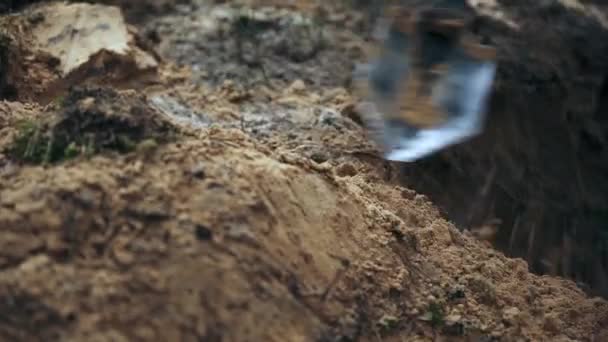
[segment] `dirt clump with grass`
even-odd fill
[[[15,341],[375,341],[601,341],[608,338],[608,301],[585,293],[573,280],[531,273],[525,260],[509,258],[468,231],[459,231],[427,196],[403,186],[403,165],[382,161],[352,106],[357,100],[349,89],[349,68],[365,55],[367,18],[349,4],[330,4],[326,10],[273,6],[195,0],[174,5],[167,13],[138,22],[137,39],[151,38],[155,51],[138,44],[141,53],[160,56],[154,78],[147,78],[137,87],[100,82],[104,79],[83,73],[76,85],[68,75],[53,76],[67,87],[51,101],[41,99],[0,101],[0,339]],[[112,71],[112,59],[102,59],[103,70]],[[81,68],[94,68],[85,61]]]
[[[172,135],[172,126],[160,117],[151,114],[152,109],[134,92],[119,94],[114,90],[105,88],[97,89],[84,88],[71,90],[65,99],[61,98],[58,103],[54,104],[52,110],[45,113],[40,117],[23,119],[16,124],[17,130],[16,136],[5,152],[8,157],[16,161],[38,164],[56,163],[83,155],[90,155],[104,151],[115,151],[121,153],[131,152],[141,143],[154,145],[161,141],[170,140]]]

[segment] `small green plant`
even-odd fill
[[[7,153],[16,159],[35,164],[46,164],[74,158],[80,153],[76,142],[67,142],[61,139],[57,139],[56,135],[51,132],[44,124],[36,122],[33,120],[25,120],[17,124],[17,134],[12,145]]]
[[[64,161],[75,158],[79,156],[91,156],[100,151],[102,146],[97,146],[97,140],[94,132],[89,132],[78,135],[67,134],[56,129],[45,123],[39,123],[32,120],[26,120],[18,123],[17,134],[12,144],[8,150],[8,154],[18,160],[34,164],[50,164]],[[117,134],[113,142],[109,143],[106,147],[117,151],[121,153],[127,153],[136,149],[137,145],[130,137],[125,134]]]
[[[65,151],[65,155],[66,159],[71,159],[77,157],[80,153],[80,151],[77,145],[73,142],[66,147]]]
[[[25,120],[17,123],[17,135],[13,142],[13,144],[9,150],[9,154],[21,160],[22,160],[39,164],[44,162],[44,160],[50,158],[51,153],[50,148],[52,145],[51,141],[43,135],[40,125],[32,120]]]
[[[439,303],[435,302],[431,302],[428,307],[427,311],[423,317],[423,320],[429,321],[433,327],[438,327],[444,324],[445,319],[445,315],[443,307]]]
[[[125,153],[130,152],[136,149],[137,145],[127,134],[118,134],[116,138],[115,148],[119,151]]]
[[[154,150],[159,146],[158,142],[154,139],[153,138],[149,138],[143,140],[137,144],[136,149],[139,152],[146,154]]]
[[[55,104],[61,107],[64,105],[65,100],[65,96],[57,96],[53,101]]]

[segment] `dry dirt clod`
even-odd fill
[[[508,323],[510,324],[514,324],[519,317],[520,313],[519,309],[515,307],[511,307],[503,310],[503,320]]]
[[[0,93],[10,88],[13,98],[28,101],[37,101],[45,104],[64,96],[64,92],[72,86],[88,83],[100,83],[121,86],[152,80],[156,77],[159,61],[151,51],[147,51],[139,43],[135,32],[129,30],[119,7],[85,3],[52,2],[26,8],[17,14],[0,20],[0,50]],[[5,37],[20,37],[13,44],[6,44]],[[6,65],[6,56],[11,58],[10,65]]]

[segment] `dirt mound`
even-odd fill
[[[178,340],[194,338],[213,340],[325,340],[371,338],[375,335],[429,339],[438,334],[455,340],[461,336],[524,336],[536,340],[599,335],[608,318],[608,304],[598,299],[589,299],[569,281],[532,276],[523,261],[508,259],[460,232],[442,218],[426,198],[382,180],[386,176],[374,164],[351,156],[319,163],[298,149],[279,146],[273,151],[236,129],[215,128],[202,131],[199,138],[184,138],[160,147],[145,157],[135,151],[125,156],[101,154],[89,159],[73,160],[50,168],[22,167],[0,180],[3,271],[0,275],[3,303],[25,303],[23,307],[36,312],[43,329],[34,336],[28,328],[29,318],[14,316],[0,324],[4,338],[13,340],[122,338],[129,340]],[[342,134],[325,140],[323,149],[337,149],[344,143]],[[7,304],[4,313],[16,310]],[[342,128],[326,127],[327,133]],[[312,129],[310,122],[299,127]]]
[[[379,157],[353,112],[354,99],[342,85],[342,71],[353,59],[343,49],[362,55],[365,37],[342,40],[352,34],[351,19],[361,15],[345,9],[323,23],[324,45],[311,60],[294,60],[279,53],[264,61],[268,79],[252,77],[260,66],[238,63],[237,44],[221,44],[222,27],[243,21],[239,6],[194,1],[190,6],[146,23],[148,33],[158,27],[161,55],[203,64],[183,70],[164,63],[158,66],[159,82],[128,91],[103,88],[74,89],[61,100],[48,106],[5,101],[0,104],[0,337],[5,340],[182,341],[375,341],[484,341],[501,340],[602,341],[608,337],[608,302],[589,297],[570,280],[532,274],[522,259],[511,259],[448,222],[428,198],[400,185],[400,165],[386,163]],[[45,159],[22,160],[10,152],[33,137],[46,154],[58,140],[62,151],[73,142],[78,152],[88,145],[80,138],[94,136],[95,154],[79,153],[44,164]],[[285,27],[308,22],[300,10],[260,7],[250,12],[286,26],[264,26],[260,33],[270,45],[285,36]],[[35,122],[39,128],[24,136],[21,121]],[[124,148],[125,136],[137,148]]]

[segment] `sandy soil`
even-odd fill
[[[233,4],[198,0],[137,23],[141,38],[162,56],[157,79],[132,89],[118,89],[97,80],[88,89],[68,89],[62,96],[42,105],[35,99],[0,101],[0,339],[8,341],[553,341],[608,341],[608,301],[587,294],[571,280],[533,274],[523,259],[509,258],[468,231],[461,232],[428,197],[404,186],[424,170],[386,162],[379,157],[352,107],[356,100],[349,88],[350,68],[365,55],[368,33],[366,16],[340,4],[311,23],[305,21],[316,13],[308,7],[267,8],[255,3],[244,9]],[[520,48],[509,34],[496,35],[497,27],[481,23],[506,50]],[[498,89],[518,88],[523,74],[504,74]],[[507,54],[507,72],[521,64]],[[460,188],[452,202],[467,199]],[[541,66],[541,55],[529,67]],[[48,73],[35,75],[57,75],[50,64]],[[24,128],[24,120],[37,125]]]

